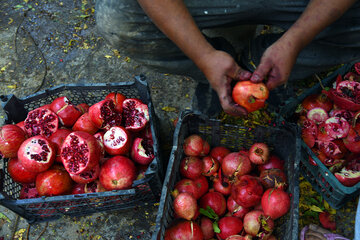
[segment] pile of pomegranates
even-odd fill
[[[299,116],[298,121],[302,129],[302,138],[306,144],[323,164],[333,173],[340,183],[347,187],[351,187],[360,182],[360,123],[359,119],[360,111],[360,62],[354,65],[344,76],[338,75],[334,84],[334,88],[328,90],[324,90],[320,93],[310,95],[305,98],[297,110]],[[309,155],[309,160],[311,164],[316,166],[317,164]]]
[[[111,92],[101,101],[90,106],[85,103],[75,105],[65,96],[58,97],[48,104],[29,111],[25,120],[16,124],[8,124],[0,127],[0,157],[8,159],[7,172],[13,181],[22,185],[19,199],[34,198],[42,196],[51,196],[97,192],[128,189],[132,187],[134,180],[142,178],[148,166],[154,159],[153,141],[150,124],[148,106],[137,98],[128,98],[119,92]]]
[[[275,227],[275,220],[283,216],[289,211],[291,203],[290,195],[286,192],[287,186],[287,179],[284,169],[284,161],[270,152],[269,146],[262,142],[255,142],[250,148],[233,152],[225,146],[218,146],[210,147],[209,143],[199,134],[191,134],[184,139],[182,150],[184,155],[180,162],[179,174],[181,178],[175,184],[171,192],[173,199],[174,218],[165,231],[165,240],[173,240],[186,239],[190,240],[205,239],[233,240],[238,239],[278,239],[272,234]]]

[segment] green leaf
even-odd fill
[[[217,221],[219,218],[212,208],[208,206],[207,207],[206,209],[200,208],[199,210],[202,215],[204,215],[209,218]]]
[[[23,5],[16,5],[14,8],[17,10],[24,7]]]
[[[215,233],[220,233],[221,231],[218,225],[218,223],[216,220],[213,224],[213,228]]]
[[[7,216],[0,212],[0,219],[4,219],[6,221],[10,223],[11,222],[9,218]]]

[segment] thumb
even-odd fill
[[[252,75],[250,79],[253,82],[258,83],[263,81],[271,70],[272,66],[271,66],[270,62],[262,60],[259,65],[256,69]]]
[[[235,72],[233,77],[231,77],[235,80],[240,81],[250,80],[250,78],[252,74],[251,72],[244,69],[243,69],[237,65],[235,68]]]

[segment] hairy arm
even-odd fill
[[[272,89],[286,82],[290,74],[292,68],[296,61],[296,59],[301,50],[312,41],[315,37],[319,33],[332,23],[341,17],[357,0],[311,0],[303,13],[295,23],[285,32],[281,38],[272,45],[264,52],[259,65],[252,75],[251,80],[255,82],[263,81],[268,76],[267,86]]]
[[[251,75],[248,71],[241,69],[230,55],[222,51],[215,50],[207,41],[199,29],[182,0],[138,0],[138,2],[157,27],[185,53],[198,67],[204,74],[208,80],[211,86],[217,93],[224,111],[233,115],[243,115],[247,113],[245,109],[234,103],[231,97],[231,89],[230,84],[233,79],[238,80],[242,80],[249,79]]]

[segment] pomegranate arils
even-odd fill
[[[58,128],[58,118],[55,113],[48,109],[42,108],[38,108],[34,110],[33,110],[28,113],[27,117],[24,122],[24,127],[27,133],[30,137],[33,136],[41,135],[46,137],[50,137]]]
[[[122,122],[122,115],[117,112],[116,112],[114,103],[113,101],[109,99],[105,99],[93,105],[89,108],[89,113],[91,121],[93,122],[95,126],[99,128],[108,130],[109,129],[113,126],[120,126]]]
[[[140,131],[145,128],[145,127],[149,120],[149,114],[147,105],[143,103],[140,99],[132,98],[130,98],[123,101],[123,110],[124,124],[125,128],[131,131],[136,131],[134,132]]]

